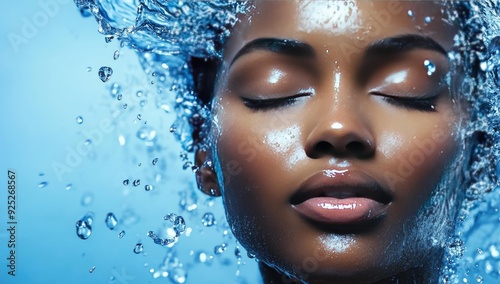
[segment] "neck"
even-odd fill
[[[409,269],[399,274],[375,281],[365,280],[369,282],[363,282],[358,279],[346,278],[339,278],[316,276],[311,277],[307,279],[301,280],[294,278],[287,277],[287,276],[262,262],[259,262],[259,268],[264,284],[283,284],[281,283],[296,284],[307,283],[312,284],[335,283],[374,283],[378,284],[399,283],[437,283],[439,275],[440,267],[434,262],[428,266]]]

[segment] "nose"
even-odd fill
[[[308,156],[315,159],[327,156],[344,157],[352,157],[360,159],[367,159],[374,155],[376,146],[375,142],[368,119],[356,106],[350,106],[344,105],[331,108],[327,111],[323,111],[313,118],[312,126],[306,141],[305,147],[305,151]]]

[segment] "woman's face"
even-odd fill
[[[233,30],[225,50],[224,62],[217,84],[214,102],[214,157],[229,223],[239,242],[265,263],[309,281],[324,279],[371,281],[398,274],[406,270],[433,262],[439,254],[442,236],[453,213],[443,209],[446,193],[437,189],[456,155],[458,144],[454,136],[459,115],[449,94],[446,77],[450,68],[446,52],[452,48],[455,29],[444,20],[438,4],[431,2],[359,1],[256,1],[254,7]]]

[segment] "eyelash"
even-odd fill
[[[400,107],[406,108],[412,110],[427,112],[436,112],[435,106],[438,96],[427,97],[423,98],[408,97],[390,96],[385,94],[379,93],[371,93],[372,95],[381,96],[384,100],[390,104]]]
[[[296,102],[298,98],[311,95],[311,93],[303,93],[292,96],[280,98],[266,99],[256,99],[242,98],[243,101],[246,107],[256,111],[262,111],[275,110],[283,108],[292,105]]]
[[[391,96],[380,93],[370,93],[373,95],[380,96],[387,102],[393,105],[413,110],[428,112],[435,112],[435,104],[438,96],[423,98],[403,97]],[[310,95],[309,93],[305,94],[299,94],[294,96],[281,98],[265,99],[256,99],[242,98],[245,106],[253,110],[260,111],[276,110],[292,105],[296,102],[298,98]]]

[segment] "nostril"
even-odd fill
[[[358,155],[365,155],[369,154],[370,150],[370,149],[369,145],[367,145],[360,141],[350,141],[345,147],[347,151],[353,154]]]
[[[333,148],[333,146],[329,143],[325,141],[321,141],[315,145],[315,152],[318,153],[328,153],[332,152]]]

